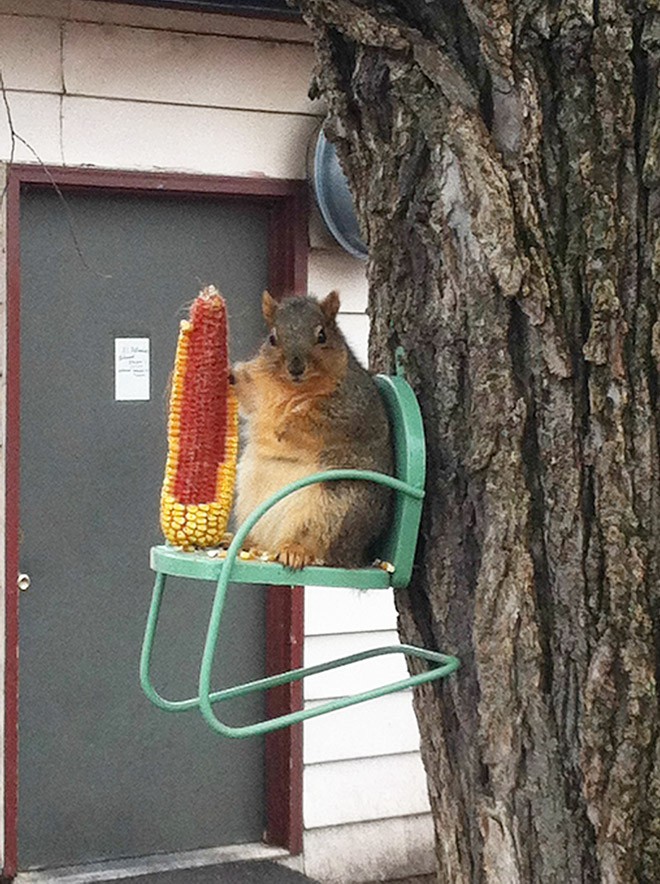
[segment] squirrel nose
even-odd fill
[[[298,378],[304,373],[305,367],[304,361],[301,357],[295,356],[288,362],[288,368],[290,375],[294,378]]]

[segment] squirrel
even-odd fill
[[[322,470],[337,468],[367,469],[392,474],[393,460],[389,423],[381,397],[372,376],[358,362],[335,322],[340,303],[338,292],[332,291],[320,302],[310,297],[288,297],[278,303],[267,291],[262,294],[262,310],[270,333],[255,358],[248,362],[236,364],[231,371],[241,415],[246,419],[247,439],[237,467],[236,514],[240,525],[254,508],[287,483]],[[301,488],[275,505],[254,525],[246,544],[259,548],[289,568],[297,569],[312,564],[355,568],[369,564],[370,547],[388,524],[390,489],[365,480],[333,480]]]

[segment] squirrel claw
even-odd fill
[[[302,545],[296,542],[292,542],[283,545],[277,556],[277,561],[289,568],[295,570],[299,570],[308,565],[314,564],[316,560],[314,556]]]

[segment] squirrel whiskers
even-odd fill
[[[334,290],[321,303],[309,297],[284,299],[279,305],[266,291],[263,296],[263,313],[269,328],[269,335],[255,359],[235,366],[233,372],[239,407],[247,422],[247,441],[237,467],[236,511],[239,524],[264,500],[288,483],[322,470],[337,468],[371,469],[391,474],[393,457],[387,415],[374,381],[353,355],[336,323],[340,297]],[[373,542],[385,530],[389,509],[389,490],[368,481],[342,481],[317,484],[301,489],[278,503],[255,525],[247,542],[273,555],[285,565],[296,569],[314,563],[348,567],[368,565]]]

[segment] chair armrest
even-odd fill
[[[242,525],[238,529],[227,552],[227,560],[234,559],[240,550],[245,539],[253,527],[269,510],[283,499],[296,491],[311,485],[328,481],[355,480],[371,481],[388,487],[396,491],[421,500],[425,495],[424,489],[416,487],[386,474],[376,471],[352,469],[334,469],[319,472],[294,481],[281,488],[265,501],[253,510]]]
[[[418,488],[386,474],[374,471],[350,469],[336,469],[321,472],[296,480],[279,490],[255,509],[238,529],[228,550],[225,563],[218,581],[211,611],[200,669],[199,682],[199,702],[202,715],[211,727],[227,736],[247,735],[251,732],[259,732],[260,728],[255,731],[242,731],[228,726],[219,721],[212,707],[213,699],[221,699],[219,694],[212,694],[210,686],[212,668],[227,588],[231,578],[231,572],[244,540],[255,523],[272,507],[290,494],[302,488],[325,481],[351,480],[372,481],[422,500],[425,493],[423,488]],[[296,720],[302,720],[297,712],[295,719],[289,715],[277,720],[276,727],[282,727]],[[316,713],[307,710],[302,713],[302,719]],[[263,726],[265,733],[269,726]]]

